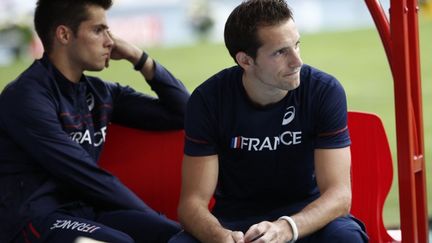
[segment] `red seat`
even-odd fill
[[[184,131],[146,131],[124,127],[112,123],[108,128],[107,139],[100,161],[100,165],[115,175],[151,207],[157,211],[163,213],[169,218],[177,220],[177,207],[180,193],[181,177],[181,164],[183,155]]]
[[[352,142],[351,149],[352,171],[352,204],[351,213],[365,223],[367,231],[371,243],[378,242],[391,242],[396,241],[388,234],[383,222],[382,214],[384,203],[390,189],[393,177],[392,157],[385,131],[381,120],[377,115],[360,112],[349,112],[348,117],[348,126]]]

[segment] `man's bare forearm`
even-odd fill
[[[191,234],[202,242],[208,243],[215,242],[225,242],[224,238],[225,239],[230,237],[230,231],[222,227],[217,218],[212,215],[206,206],[196,205],[191,205],[194,203],[190,203],[187,205],[181,203],[179,209],[179,220],[182,225],[187,232]]]
[[[292,216],[292,217],[296,224],[298,229],[299,237],[303,237],[317,231],[333,220],[337,218],[345,215],[349,213],[351,202],[351,193],[349,188],[347,188],[338,190],[336,189],[324,193],[316,200],[307,206],[300,212]]]

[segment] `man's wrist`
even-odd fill
[[[148,55],[145,51],[143,51],[140,57],[136,63],[134,65],[134,69],[138,71],[140,71],[143,67],[149,56]]]
[[[229,239],[232,239],[232,231],[221,227],[217,227],[217,229],[212,229],[214,230],[207,231],[206,235],[204,239],[202,239],[202,242],[226,242],[228,238]]]
[[[298,238],[298,230],[297,226],[295,222],[291,217],[287,216],[283,216],[278,219],[278,220],[282,220],[286,222],[289,226],[291,230],[292,234],[292,236],[288,243],[295,243]]]

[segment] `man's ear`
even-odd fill
[[[64,25],[59,25],[56,29],[55,36],[56,40],[60,43],[65,45],[66,44],[69,42],[72,36],[72,32],[70,28]]]
[[[238,52],[235,57],[238,64],[245,70],[247,70],[254,62],[253,58],[248,55],[244,52]]]

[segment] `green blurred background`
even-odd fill
[[[394,179],[392,188],[386,202],[384,213],[385,224],[389,227],[399,227],[399,210],[396,153],[395,122],[393,88],[393,83],[388,63],[380,40],[377,31],[373,28],[356,30],[307,34],[302,34],[301,45],[302,57],[304,62],[326,71],[337,77],[345,87],[348,98],[349,110],[356,110],[377,113],[383,120],[391,147],[394,160]],[[212,44],[204,42],[188,46],[151,48],[146,51],[170,70],[185,83],[190,92],[210,76],[221,69],[234,64],[223,44]],[[431,97],[432,87],[432,17],[420,15],[420,39],[422,72],[424,131],[427,171],[427,185],[429,218],[432,214],[432,178],[431,157],[432,135]],[[104,79],[132,86],[138,90],[150,92],[148,87],[139,74],[133,71],[131,64],[121,61],[112,61],[110,68],[98,73],[89,73],[93,75],[98,75]],[[16,78],[32,61],[24,58],[6,66],[0,66],[0,91],[10,81]]]

